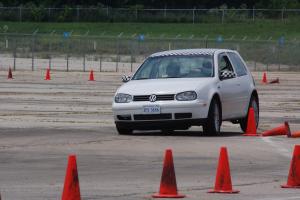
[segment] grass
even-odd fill
[[[54,29],[56,34],[61,34],[66,31],[72,31],[72,35],[82,35],[86,34],[91,35],[95,35],[118,36],[121,32],[123,36],[130,37],[139,34],[145,34],[146,37],[164,37],[171,38],[176,37],[187,38],[192,36],[197,38],[201,38],[206,36],[209,38],[215,38],[221,34],[223,38],[246,39],[256,39],[258,38],[264,40],[271,38],[276,40],[281,36],[285,36],[286,40],[300,39],[299,33],[300,27],[300,23],[294,22],[288,22],[284,23],[280,21],[265,21],[262,22],[250,23],[229,23],[225,24],[215,23],[196,24],[186,23],[53,23],[17,22],[0,22],[0,31],[3,32],[3,28],[6,24],[8,28],[7,32],[12,33],[33,33],[36,29],[40,33],[45,33],[43,34],[51,33]]]

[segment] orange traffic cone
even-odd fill
[[[8,79],[13,79],[13,77],[11,67],[9,67],[8,74]]]
[[[299,138],[300,136],[300,130],[295,132],[294,132],[289,135],[288,136],[288,137],[295,138]]]
[[[90,71],[89,81],[95,81],[94,77],[93,70]]]
[[[62,200],[81,200],[81,199],[78,174],[77,170],[76,157],[75,155],[69,155],[68,162],[68,164],[65,179],[64,187],[62,196]]]
[[[270,81],[269,83],[272,84],[279,83],[279,78],[277,78],[275,79]]]
[[[262,81],[260,81],[264,84],[267,84],[268,83],[267,78],[266,72],[264,72],[263,75]]]
[[[256,123],[255,117],[254,110],[251,106],[249,109],[247,124],[247,126],[245,134],[242,135],[245,136],[259,136],[261,135],[257,134]]]
[[[50,69],[48,67],[47,69],[45,77],[45,80],[51,80],[50,71]]]
[[[288,177],[287,184],[280,186],[283,188],[300,188],[300,145],[295,145],[294,150],[293,157],[291,161],[289,173]]]
[[[215,184],[215,188],[207,193],[239,193],[239,191],[237,190],[233,190],[232,187],[231,177],[230,172],[230,168],[228,159],[227,148],[225,147],[221,147],[220,152],[219,161],[217,169]]]
[[[163,169],[160,186],[159,193],[157,194],[152,195],[153,198],[184,198],[185,196],[186,195],[178,194],[177,189],[176,179],[174,166],[173,162],[172,151],[171,149],[167,149],[165,152],[165,156],[164,160]]]
[[[284,122],[284,124],[280,126],[264,132],[263,131],[262,136],[272,136],[283,135],[287,135],[287,136],[291,135],[290,128],[288,122]]]

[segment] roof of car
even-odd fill
[[[153,54],[148,57],[158,57],[169,56],[186,55],[212,55],[217,51],[221,49],[181,49],[179,50],[174,50],[159,52]]]

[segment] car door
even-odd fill
[[[237,110],[238,111],[237,115],[241,117],[245,116],[247,113],[251,92],[251,87],[249,83],[251,82],[250,76],[248,73],[245,65],[238,54],[234,52],[228,52],[227,54],[232,64],[234,69],[237,76],[236,78],[237,84],[237,89],[238,93],[236,96],[237,102],[238,100],[237,107],[238,105]]]
[[[226,120],[226,119],[230,119],[235,118],[238,114],[237,108],[241,106],[240,105],[236,105],[239,103],[237,98],[236,97],[240,92],[238,89],[238,85],[236,80],[237,78],[235,77],[223,79],[220,76],[221,73],[226,70],[234,73],[234,69],[226,53],[220,53],[218,57],[218,72],[220,80],[217,86],[220,96],[222,104],[222,118]]]

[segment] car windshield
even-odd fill
[[[135,74],[131,80],[151,79],[174,78],[187,78],[210,77],[214,77],[213,62],[213,55],[198,55],[196,56],[174,56],[152,57],[148,58],[142,65]]]

